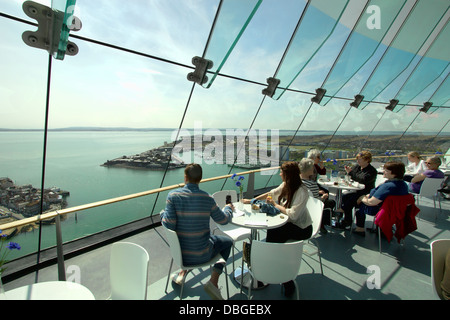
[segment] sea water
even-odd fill
[[[164,178],[164,171],[156,171],[106,167],[100,165],[117,157],[134,155],[161,146],[166,142],[171,143],[172,131],[168,130],[154,131],[48,131],[44,177],[44,188],[57,187],[71,193],[67,199],[68,207],[72,207],[141,192],[161,187],[183,183],[183,169],[168,170]],[[96,208],[90,209],[67,215],[66,219],[62,222],[62,233],[64,242],[79,238],[129,222],[159,213],[164,208],[167,191],[158,195],[151,195]],[[29,184],[36,188],[41,188],[43,172],[44,135],[42,131],[15,132],[0,132],[0,177],[8,177],[18,186]],[[22,250],[11,254],[11,258],[34,252],[38,249],[39,233],[37,229],[33,231],[17,235],[13,241],[21,243]],[[228,174],[231,168],[226,164],[203,164],[203,179]],[[42,226],[41,249],[56,245],[55,227],[51,225]],[[225,185],[223,180],[201,184],[201,188],[211,194],[222,189],[231,189],[236,188],[232,180],[228,179]],[[255,174],[255,188],[261,188],[266,186],[270,176]],[[269,187],[281,183],[279,175],[275,174],[270,180]],[[247,170],[235,168],[232,173]]]

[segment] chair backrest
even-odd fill
[[[163,225],[163,228],[165,232],[166,238],[168,242],[170,249],[172,257],[176,264],[177,264],[181,267],[184,267],[183,262],[181,248],[177,233],[174,231],[169,229]]]
[[[216,202],[219,208],[221,209],[226,205],[225,200],[226,202],[226,197],[227,195],[231,195],[231,198],[232,202],[237,202],[237,194],[236,190],[222,190],[224,191],[219,191],[214,193],[212,196]]]
[[[111,299],[116,300],[145,300],[147,296],[149,255],[147,251],[142,247],[136,244],[127,242],[119,242],[113,244],[111,249],[110,264]]]
[[[308,199],[306,206],[309,212],[312,222],[313,229],[312,236],[313,237],[319,232],[321,224],[321,222],[323,214],[322,215],[324,205],[323,202],[316,198],[310,196]]]
[[[450,239],[442,239],[440,240],[436,240],[432,242],[430,246],[431,248],[431,280],[434,292],[441,299],[443,299],[440,284],[443,278],[444,272],[444,264],[447,252],[450,250]]]
[[[420,192],[419,195],[425,197],[432,197],[436,194],[437,190],[441,188],[441,185],[444,180],[444,178],[425,178],[420,188]]]
[[[254,240],[252,243],[251,252],[251,269],[256,279],[265,283],[276,284],[287,282],[296,278],[299,272],[303,251],[303,241],[284,243],[272,243]]]
[[[377,174],[375,185],[375,187],[377,187],[381,184],[385,182],[387,180],[384,176],[383,178],[383,175]]]

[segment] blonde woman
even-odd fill
[[[404,177],[404,180],[410,182],[412,179],[414,175],[419,174],[424,172],[427,168],[419,153],[415,151],[412,151],[407,154],[409,164],[408,165],[406,169],[406,173]]]

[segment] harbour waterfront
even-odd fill
[[[175,169],[165,172],[161,170],[141,170],[101,166],[109,159],[138,154],[172,142],[173,130],[136,130],[132,131],[122,130],[98,130],[88,131],[78,130],[68,131],[60,130],[48,132],[47,156],[45,160],[45,188],[58,187],[71,193],[66,202],[68,208],[181,183],[183,182],[183,168]],[[70,214],[62,224],[63,241],[68,241],[82,237],[151,215],[157,214],[164,208],[167,191],[158,196],[152,195],[83,211],[75,214]],[[0,131],[0,177],[8,177],[17,185],[31,185],[36,188],[41,188],[44,132],[40,131]],[[13,253],[20,256],[37,251],[39,231],[35,230],[18,235],[14,240],[22,245],[22,251]],[[203,177],[208,178],[228,174],[230,170],[229,163],[217,164],[205,160],[202,164],[204,172]],[[282,182],[277,171],[272,177],[266,173],[255,175],[255,189],[277,185]],[[201,188],[211,193],[219,190],[236,188],[232,180],[228,180],[223,187],[224,180],[203,183]],[[55,245],[55,230],[53,225],[42,227],[42,249]],[[317,137],[318,132],[300,132],[297,136],[302,144],[308,145],[308,141],[314,141],[307,136],[316,136],[316,141],[310,145],[320,147],[320,142]],[[290,131],[280,132],[280,142],[286,137],[295,133]],[[302,156],[303,151],[299,150],[294,153],[291,149],[291,157]],[[231,174],[248,170],[235,167]],[[199,155],[197,150],[193,159],[197,160]],[[379,149],[384,153],[384,145]],[[164,175],[164,183],[160,185]]]
[[[170,142],[172,130],[139,132],[135,131],[62,131],[48,133],[48,140],[45,177],[45,188],[56,186],[71,193],[67,198],[68,208],[80,205],[144,191],[160,187],[164,171],[135,170],[124,168],[109,168],[101,165],[108,159],[112,159],[120,155],[136,154],[163,145],[165,141]],[[8,177],[17,185],[30,184],[40,189],[42,173],[43,131],[15,132],[0,132],[0,177]],[[69,215],[62,225],[63,240],[67,241],[78,238],[150,215],[153,208],[156,194],[93,209]],[[16,255],[23,255],[37,251],[38,231],[34,231],[17,235],[14,241],[19,242],[23,248]],[[226,164],[203,164],[204,178],[227,174],[230,169]],[[54,226],[42,226],[42,249],[55,245],[55,235]],[[167,171],[163,186],[169,186],[183,182],[183,168]],[[201,187],[211,193],[221,189],[224,180],[204,183]],[[155,215],[164,208],[167,192],[160,195],[154,209]],[[256,175],[255,187],[264,187],[269,177]],[[234,188],[233,181],[227,181],[225,188],[230,189]],[[271,183],[279,183],[279,177],[277,173]],[[239,172],[243,170],[235,168],[232,172]]]

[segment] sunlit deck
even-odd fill
[[[296,280],[300,290],[300,300],[364,300],[368,299],[385,300],[436,300],[431,284],[430,253],[430,243],[437,239],[450,238],[449,223],[450,201],[442,200],[442,211],[435,222],[435,215],[440,209],[434,208],[432,199],[420,199],[420,219],[417,219],[418,229],[407,237],[403,246],[394,241],[389,244],[386,239],[382,238],[382,254],[378,250],[378,236],[368,232],[364,238],[346,231],[333,229],[326,235],[318,235],[317,239],[321,249],[324,274],[321,276],[318,255],[304,256],[299,274]],[[150,256],[148,300],[179,300],[179,288],[175,285],[169,284],[168,295],[164,291],[171,256],[161,226],[122,240],[140,244],[147,250]],[[109,298],[109,264],[110,244],[64,261],[67,268],[72,265],[79,266],[81,273],[80,282],[91,290],[98,300]],[[189,274],[186,282],[183,300],[211,300],[201,286],[209,280],[209,269],[195,270]],[[254,299],[269,300],[285,300],[279,285],[270,285],[264,289],[253,291]],[[367,271],[368,266],[376,266],[380,267],[381,289],[369,289],[366,282],[370,275]],[[58,280],[57,265],[45,268],[39,272],[38,281]],[[36,274],[33,273],[6,284],[6,290],[35,282]],[[230,300],[246,300],[246,296],[240,294],[239,286],[229,274]],[[237,266],[241,263],[240,243],[236,252]],[[225,280],[221,276],[222,295],[226,297]],[[231,257],[227,265],[230,274],[232,268]],[[370,217],[365,224],[369,227],[373,224]],[[306,250],[314,249],[307,246]]]

